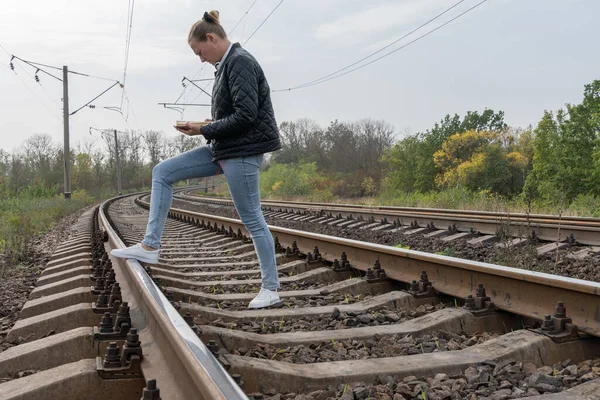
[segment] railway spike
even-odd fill
[[[117,301],[120,303],[122,300],[122,296],[120,286],[118,282],[114,282],[110,295],[108,299],[108,305],[112,305]]]
[[[486,294],[484,285],[481,283],[479,283],[477,288],[476,289],[476,297],[486,297]]]
[[[119,308],[117,312],[113,329],[116,331],[120,330],[122,325],[126,323],[129,327],[131,324],[131,318],[130,318],[128,302],[124,302],[119,305]]]
[[[213,355],[217,355],[217,354],[219,347],[216,341],[214,340],[209,340],[207,346]]]
[[[239,374],[232,374],[231,376],[232,378],[235,382],[240,388],[243,388],[244,382],[242,379],[242,376]]]
[[[131,328],[129,331],[121,352],[121,360],[122,366],[126,366],[128,362],[130,362],[133,356],[138,356],[141,360],[142,356],[142,351],[139,339],[139,336],[136,328]]]
[[[555,312],[553,316],[556,318],[566,318],[566,309],[564,305],[564,302],[560,301],[558,301],[555,307]]]
[[[105,280],[104,278],[101,278],[97,279],[93,288],[94,291],[103,291],[105,286]]]
[[[280,253],[284,250],[283,249],[277,236],[276,236],[274,240],[275,251],[279,253]]]
[[[313,256],[315,260],[320,260],[318,259],[322,258],[318,248],[319,247],[315,246],[313,252]]]
[[[101,321],[99,325],[99,332],[102,333],[109,333],[114,331],[113,326],[113,320],[111,315],[110,312],[106,312],[102,317]]]
[[[143,390],[142,398],[139,400],[161,400],[160,394],[160,390],[157,387],[156,379],[150,379],[149,381],[148,379],[146,386]]]
[[[339,259],[334,259],[332,266],[332,269],[335,270],[339,269],[340,268],[340,264],[338,260]]]
[[[110,342],[106,350],[103,360],[103,368],[116,368],[121,367],[120,350],[116,342]]]
[[[100,307],[100,308],[104,307],[108,307],[108,297],[106,293],[102,293],[97,296],[95,304],[96,304],[96,307]]]
[[[468,310],[474,310],[477,308],[475,302],[475,301],[472,295],[468,295],[465,299],[465,303],[463,307]]]
[[[541,327],[542,331],[548,331],[550,332],[555,330],[554,321],[551,316],[552,315],[545,315],[543,322]]]

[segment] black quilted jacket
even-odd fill
[[[213,146],[213,160],[217,160],[261,154],[274,151],[281,148],[277,124],[275,118],[270,96],[270,89],[262,69],[254,57],[235,42],[223,63],[215,74],[215,80],[212,93],[212,116],[213,122],[201,128],[201,133]]]

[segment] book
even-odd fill
[[[174,126],[181,128],[185,128],[188,122],[192,125],[200,126],[204,126],[210,123],[211,122],[205,121],[201,122],[189,121],[176,121],[176,125]]]

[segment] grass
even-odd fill
[[[58,220],[81,209],[94,202],[93,198],[87,195],[84,191],[79,192],[75,191],[71,199],[67,200],[60,196],[45,198],[6,198],[0,199],[0,253],[4,253],[7,260],[11,263],[23,261],[27,258],[31,240],[36,236],[44,233],[53,228]]]

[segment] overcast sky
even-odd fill
[[[553,110],[581,100],[584,85],[600,77],[600,0],[489,0],[473,11],[417,42],[373,64],[332,81],[298,90],[272,93],[278,123],[308,116],[326,128],[331,120],[353,121],[367,117],[389,121],[400,136],[429,128],[444,115],[488,108],[505,111],[508,124],[523,127],[538,122],[545,109]],[[459,0],[285,0],[245,46],[260,61],[272,89],[284,89],[315,80],[354,62],[397,39],[457,2]],[[84,108],[71,118],[71,145],[100,138],[98,132],[88,133],[90,126],[98,128],[161,130],[172,136],[180,134],[171,127],[181,113],[160,107],[157,102],[174,102],[182,92],[181,77],[212,78],[215,69],[210,65],[203,66],[187,45],[188,28],[207,10],[219,9],[224,28],[229,32],[252,4],[254,0],[201,1],[187,0],[136,0],[134,9],[126,88],[131,107],[125,103],[124,117],[103,107],[121,105],[121,90],[116,88],[94,102],[96,109]],[[128,10],[128,0],[77,0],[3,1],[0,16],[0,44],[11,54],[29,60],[122,81]],[[35,70],[15,60],[16,74],[9,69],[10,56],[0,48],[0,148],[11,152],[34,133],[46,133],[62,143],[62,83],[40,72],[41,87],[33,78]],[[70,75],[70,111],[75,110],[108,87],[111,82]],[[230,37],[243,43],[281,0],[258,0]],[[447,15],[387,50],[393,50],[476,4],[481,0],[466,0]],[[202,120],[210,115],[209,107],[189,107],[183,115],[183,120]],[[210,103],[210,99],[191,86],[179,102]]]

